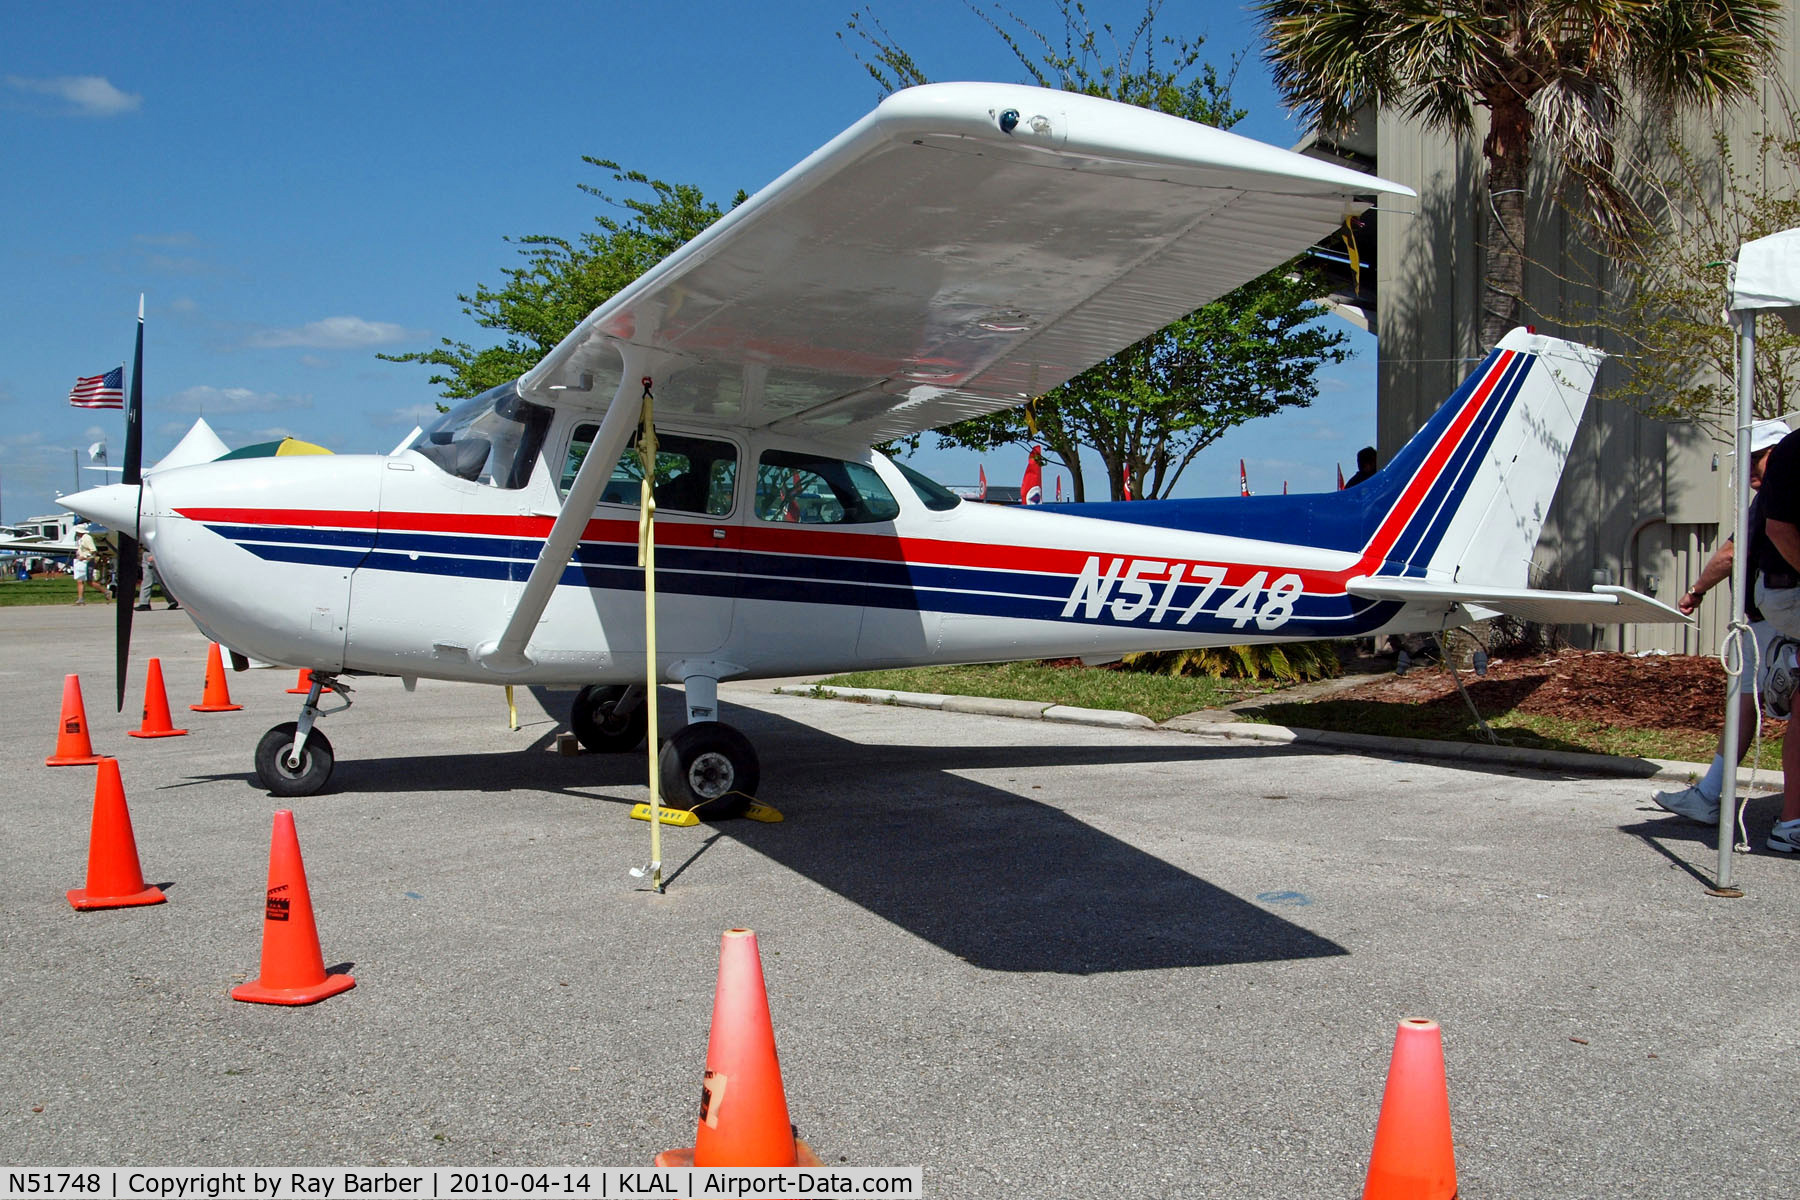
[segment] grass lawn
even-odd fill
[[[1283,703],[1278,685],[1243,681],[1161,677],[1107,669],[1021,663],[850,673],[823,681],[832,685],[930,693],[984,696],[1136,712],[1160,722],[1182,714],[1263,694],[1269,702],[1237,713],[1240,719],[1292,727],[1437,740],[1485,743],[1487,739],[1468,712],[1440,717],[1415,704],[1325,699]],[[1508,710],[1481,714],[1504,745],[1699,762],[1709,762],[1717,745],[1713,738],[1688,732],[1617,728],[1597,722],[1579,722]],[[1759,769],[1779,771],[1781,740],[1764,738]]]
[[[1502,745],[1709,763],[1718,746],[1714,737],[1690,732],[1615,727],[1598,722],[1573,721],[1509,710],[1482,714]],[[1438,718],[1416,705],[1381,702],[1323,699],[1309,702],[1283,703],[1276,696],[1271,703],[1238,714],[1244,720],[1302,728],[1486,744],[1488,740],[1465,708],[1458,717]],[[1764,737],[1757,762],[1762,770],[1780,771],[1781,740]],[[1747,755],[1742,769],[1748,769],[1753,759]]]
[[[1050,667],[1035,662],[991,665],[933,667],[904,670],[860,672],[830,677],[825,683],[838,686],[1015,699],[1090,708],[1137,712],[1156,721],[1270,692],[1275,685],[1242,681],[1168,677],[1089,667]]]
[[[57,575],[22,581],[8,579],[0,583],[0,607],[73,604],[76,598],[76,588],[74,578],[64,575]],[[90,604],[111,604],[104,586],[90,585],[86,590],[86,598]]]

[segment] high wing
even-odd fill
[[[1074,93],[1009,85],[965,83],[924,86],[897,94],[598,308],[517,383],[525,399],[606,412],[504,630],[470,656],[493,670],[523,670],[528,642],[640,411],[632,385],[653,379],[658,414],[868,445],[1021,404],[1296,254],[1384,194],[1413,195],[1409,189],[1161,113]]]
[[[594,312],[520,382],[526,397],[607,406],[618,385],[625,346],[634,363],[654,364],[658,412],[872,443],[1018,405],[1300,252],[1384,194],[1411,196],[1411,189],[1171,116],[1073,93],[1010,85],[956,82],[899,92]]]
[[[1346,588],[1351,595],[1378,600],[1395,600],[1422,606],[1440,605],[1447,618],[1460,609],[1468,610],[1468,618],[1478,620],[1502,614],[1523,620],[1546,624],[1691,622],[1690,618],[1678,610],[1642,593],[1614,585],[1599,585],[1591,592],[1566,592],[1465,585],[1420,579],[1377,577],[1350,581]]]

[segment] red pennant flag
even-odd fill
[[[1244,460],[1240,458],[1240,495],[1247,497],[1251,495],[1247,480],[1247,472],[1245,468]]]
[[[1284,479],[1283,484],[1283,495],[1289,494],[1288,486],[1288,482]]]
[[[1337,465],[1337,490],[1345,490],[1345,480],[1341,468],[1341,464]]]
[[[982,463],[978,468],[979,476],[979,489],[977,499],[985,501],[987,496],[987,480],[985,474],[985,467]]]
[[[1134,500],[1131,484],[1131,473],[1129,464],[1125,464],[1122,469],[1123,483],[1123,500],[1128,501]]]
[[[1059,503],[1062,502],[1062,483],[1060,475],[1055,477],[1055,501]]]

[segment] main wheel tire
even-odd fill
[[[255,768],[260,783],[272,794],[283,797],[313,795],[324,787],[334,768],[334,754],[328,739],[316,728],[309,734],[297,767],[289,767],[288,756],[298,730],[297,722],[287,722],[271,728],[260,740],[255,753]]]
[[[715,721],[687,725],[664,744],[658,757],[663,806],[690,810],[710,820],[741,816],[752,802],[760,780],[760,762],[750,742],[736,728]]]
[[[571,708],[570,727],[584,748],[596,753],[628,752],[642,744],[648,727],[648,698],[642,698],[627,712],[620,714],[616,708],[628,689],[620,685],[591,685],[581,689]]]

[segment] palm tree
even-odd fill
[[[1526,252],[1526,190],[1534,149],[1540,142],[1587,192],[1589,218],[1603,237],[1620,238],[1631,225],[1631,204],[1615,179],[1612,140],[1628,89],[1656,111],[1727,104],[1750,94],[1774,45],[1783,0],[1471,0],[1465,3],[1426,3],[1421,0],[1261,0],[1255,5],[1268,41],[1267,57],[1285,102],[1313,125],[1327,130],[1341,126],[1364,105],[1396,109],[1452,136],[1474,132],[1477,107],[1488,111],[1488,129],[1481,148],[1488,170],[1481,338],[1488,349],[1516,322]]]

